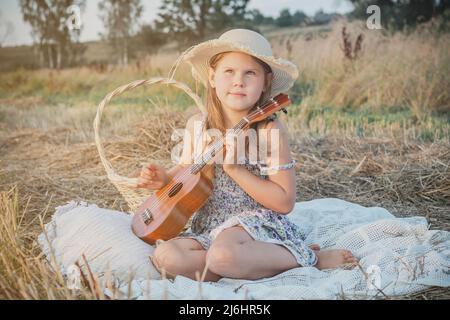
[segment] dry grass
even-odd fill
[[[330,33],[313,37],[300,34],[290,36],[293,55],[292,59],[302,71],[299,83],[311,89],[309,99],[315,104],[343,108],[350,107],[356,109],[396,108],[400,106],[408,106],[418,118],[425,112],[432,110],[449,110],[450,94],[448,90],[450,83],[448,75],[450,71],[450,38],[446,35],[439,36],[434,33],[433,24],[425,25],[421,30],[408,35],[401,33],[386,35],[378,31],[368,30],[363,22],[350,24],[344,21],[339,21],[332,28]],[[354,46],[359,35],[363,35],[362,50],[357,59],[350,61],[345,56],[343,49],[342,28],[345,27]],[[288,53],[286,46],[277,46],[277,53],[285,57]]]
[[[301,77],[293,89],[293,95],[302,95],[301,105],[292,107],[289,117],[283,116],[290,130],[293,156],[298,160],[297,175],[297,202],[324,197],[335,197],[367,206],[382,206],[397,216],[425,216],[433,229],[450,230],[450,133],[448,120],[431,117],[428,111],[446,109],[450,104],[449,88],[450,42],[448,38],[427,36],[427,30],[409,35],[398,34],[391,36],[363,29],[357,24],[346,25],[349,34],[355,38],[360,33],[364,34],[363,51],[349,64],[340,48],[342,24],[337,23],[327,35],[291,33],[292,52],[296,54],[292,58],[302,70]],[[96,110],[95,106],[107,92],[129,81],[167,73],[177,54],[146,58],[126,68],[111,67],[105,71],[86,68],[58,71],[43,70],[32,72],[22,70],[0,76],[0,299],[88,299],[103,298],[96,290],[92,277],[87,277],[83,291],[75,293],[68,289],[58,270],[43,260],[35,239],[41,231],[41,222],[47,222],[55,207],[73,199],[96,203],[100,206],[122,211],[128,210],[126,203],[106,177],[94,143],[92,124]],[[144,90],[131,94],[118,103],[108,107],[102,120],[101,132],[107,157],[119,174],[126,175],[150,159],[169,167],[172,147],[179,142],[169,139],[173,130],[184,126],[186,120],[194,110],[187,98],[175,95],[167,87],[152,90]],[[316,112],[316,106],[330,106],[340,109],[353,108],[364,112],[377,109],[394,111],[398,107],[408,107],[416,117],[407,119],[400,115],[391,121],[372,121],[364,115]],[[442,288],[432,288],[427,291],[399,298],[426,299],[449,299],[450,293]],[[177,74],[177,79],[194,86],[183,66]],[[279,54],[286,55],[278,36],[271,37]],[[171,96],[173,100],[160,101],[153,97]]]
[[[330,27],[322,28],[293,29],[269,31],[265,34],[271,41],[276,55],[289,58],[300,67],[300,76],[291,92],[295,96],[301,97],[308,96],[309,103],[316,106],[330,106],[343,109],[364,110],[409,108],[417,118],[421,119],[431,111],[448,111],[450,103],[450,77],[450,38],[445,34],[439,34],[433,21],[424,25],[416,32],[410,34],[398,33],[391,35],[375,30],[368,30],[364,23],[339,21]],[[125,83],[154,76],[166,76],[179,53],[175,52],[143,57],[126,67],[115,66],[111,65],[101,69],[94,67],[83,67],[58,71],[44,69],[37,71],[21,70],[0,74],[0,98],[9,99],[41,99],[50,104],[86,101],[90,103],[97,102],[108,92]],[[347,37],[345,42],[355,45],[358,37],[362,38],[361,50],[353,60],[346,57],[342,30],[345,26]],[[181,65],[175,77],[195,88],[195,84],[186,65]],[[141,90],[133,93],[132,98],[139,99],[137,104],[142,104],[148,96],[148,92]],[[158,93],[169,96],[168,91],[162,87]],[[183,102],[175,99],[174,104],[183,106]]]
[[[34,243],[34,241],[40,225],[39,214],[30,219],[26,215],[28,209],[19,206],[18,191],[14,188],[7,191],[0,192],[0,210],[1,214],[0,227],[0,289],[0,299],[69,299],[90,298],[90,295],[84,289],[77,293],[67,288],[66,284],[58,268],[54,268],[55,264],[46,262],[41,256],[40,252]],[[26,200],[29,204],[30,197]]]
[[[1,242],[0,282],[2,298],[43,299],[65,298],[70,299],[98,298],[88,285],[83,292],[75,294],[66,288],[60,274],[42,260],[39,249],[33,241],[41,231],[40,216],[46,223],[53,208],[75,198],[95,203],[101,206],[124,211],[128,209],[125,202],[106,177],[91,136],[80,133],[76,123],[68,119],[79,117],[78,112],[68,116],[64,125],[58,125],[44,112],[40,113],[31,109],[27,111],[40,126],[32,127],[23,119],[22,127],[15,126],[13,121],[3,121],[0,143],[2,151],[0,158],[1,222]],[[383,206],[398,216],[425,215],[433,228],[450,230],[449,206],[450,202],[450,150],[448,139],[429,143],[418,143],[414,138],[414,130],[374,130],[385,133],[376,138],[351,136],[349,130],[333,128],[333,132],[312,136],[307,125],[298,115],[288,118],[283,115],[290,129],[293,155],[298,161],[297,174],[297,202],[324,197],[335,197],[369,206]],[[149,158],[170,167],[170,150],[178,142],[169,140],[173,129],[183,127],[185,121],[194,110],[190,109],[183,113],[167,111],[136,117],[132,122],[124,122],[121,129],[110,130],[106,127],[101,131],[108,158],[120,174],[127,174]],[[449,298],[448,294],[436,287],[411,298]],[[13,119],[16,111],[23,118],[27,115],[19,108],[9,114],[6,120]],[[313,127],[317,125],[314,119],[308,123]]]

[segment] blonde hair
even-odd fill
[[[207,117],[205,123],[205,130],[213,128],[220,130],[224,135],[226,131],[224,120],[224,116],[222,112],[222,104],[216,93],[215,89],[211,87],[211,86],[208,80],[206,91],[206,102],[205,104],[207,113]],[[263,61],[253,56],[251,56],[255,61],[261,65],[264,71],[264,86],[265,90],[262,92],[260,97],[250,111],[254,108],[262,104],[268,99],[270,98],[272,83],[272,77],[273,71],[269,65]],[[233,52],[231,50],[226,52],[222,52],[215,55],[209,60],[209,66],[215,71],[219,62],[227,53]],[[245,144],[246,148],[246,152],[248,152],[249,142],[246,138]],[[256,129],[257,124],[252,124],[250,128]],[[267,119],[264,121],[269,121],[272,119]]]

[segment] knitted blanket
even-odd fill
[[[115,286],[114,290],[105,285],[103,293],[115,299],[331,299],[371,299],[381,297],[409,294],[434,286],[446,287],[450,285],[450,232],[439,230],[430,230],[424,217],[397,218],[382,207],[367,207],[335,198],[324,198],[310,201],[298,202],[288,217],[300,227],[307,244],[318,243],[324,249],[341,248],[350,250],[359,260],[359,266],[351,270],[340,269],[320,270],[314,267],[301,267],[289,270],[270,278],[255,280],[246,280],[223,278],[217,282],[198,282],[179,275],[173,280],[163,279],[148,259],[154,248],[137,238],[130,229],[131,216],[127,213],[101,208],[94,204],[72,202],[57,208],[51,220],[37,240],[48,260],[55,261],[69,282],[77,260],[84,270],[83,253],[92,272],[102,279],[113,279]]]

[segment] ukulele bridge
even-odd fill
[[[149,209],[145,209],[143,213],[142,212],[142,217],[143,221],[146,225],[150,224],[153,220],[153,217],[151,211]]]

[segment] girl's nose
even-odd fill
[[[241,78],[234,80],[234,86],[242,86],[244,83]]]
[[[236,75],[234,79],[233,78],[233,82],[234,86],[242,86],[243,84],[243,77],[240,75]]]

